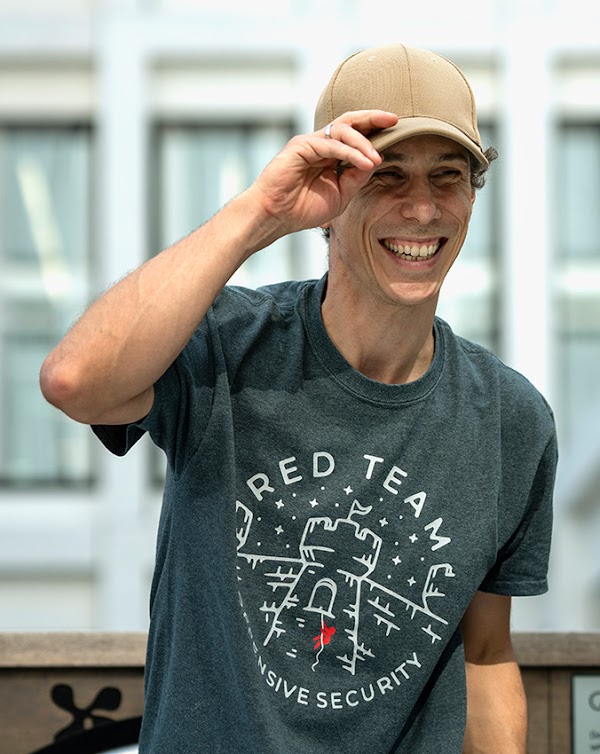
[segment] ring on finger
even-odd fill
[[[330,139],[332,139],[331,131],[332,125],[331,121],[330,123],[329,123],[325,126],[324,130],[324,134],[325,138]]]

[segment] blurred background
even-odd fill
[[[312,107],[337,63],[359,48],[399,41],[432,49],[451,58],[466,72],[476,92],[483,142],[497,146],[501,156],[478,199],[467,244],[449,278],[439,312],[459,333],[485,344],[534,383],[555,408],[561,448],[550,593],[542,597],[515,600],[515,630],[583,631],[600,628],[600,7],[585,0],[432,0],[419,4],[380,0],[179,0],[0,0],[0,629],[144,630],[165,461],[144,439],[125,459],[115,459],[103,450],[87,428],[66,419],[43,401],[36,382],[42,359],[91,300],[139,263],[199,225],[248,183],[294,132],[312,130]],[[247,262],[235,282],[253,286],[286,278],[320,277],[325,269],[324,246],[316,230],[285,239]]]

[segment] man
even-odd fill
[[[464,243],[475,195],[493,151],[482,152],[471,89],[458,68],[432,52],[396,45],[355,54],[339,66],[318,103],[314,133],[294,137],[251,186],[203,226],[135,271],[97,301],[45,361],[40,381],[46,398],[76,420],[91,424],[108,449],[122,455],[147,431],[168,456],[168,470],[152,592],[142,753],[245,752],[253,754],[525,752],[526,706],[509,632],[510,596],[545,592],[556,445],[551,410],[531,385],[485,349],[457,337],[435,314],[440,287]],[[292,282],[254,291],[225,287],[232,274],[247,258],[286,233],[321,226],[329,239],[329,272],[321,281]]]

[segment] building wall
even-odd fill
[[[108,456],[85,428],[65,419],[44,403],[37,388],[37,371],[45,354],[90,300],[136,265],[193,228],[246,185],[292,133],[311,129],[313,104],[337,62],[358,48],[395,41],[431,48],[459,63],[474,85],[484,137],[497,145],[502,155],[477,201],[472,229],[461,259],[449,278],[439,311],[458,331],[485,343],[539,387],[556,411],[561,447],[550,593],[542,598],[515,600],[514,624],[517,629],[590,630],[600,619],[599,483],[600,347],[600,48],[597,32],[600,12],[582,1],[483,2],[427,3],[426,9],[406,11],[402,4],[356,1],[186,0],[54,0],[0,0],[0,471],[0,628],[65,628],[144,629],[147,624],[147,603],[160,501],[161,458],[144,440],[123,460]],[[317,232],[305,232],[252,259],[235,280],[252,285],[284,277],[320,276],[325,268],[324,248]]]

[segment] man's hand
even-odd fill
[[[393,114],[379,109],[346,113],[330,123],[329,137],[323,129],[314,133],[293,137],[286,146],[266,167],[248,191],[268,216],[277,220],[277,235],[284,235],[299,230],[321,226],[341,214],[356,191],[367,182],[375,168],[381,164],[382,158],[366,137],[373,132],[396,125],[398,118]],[[338,170],[342,163],[345,169]]]

